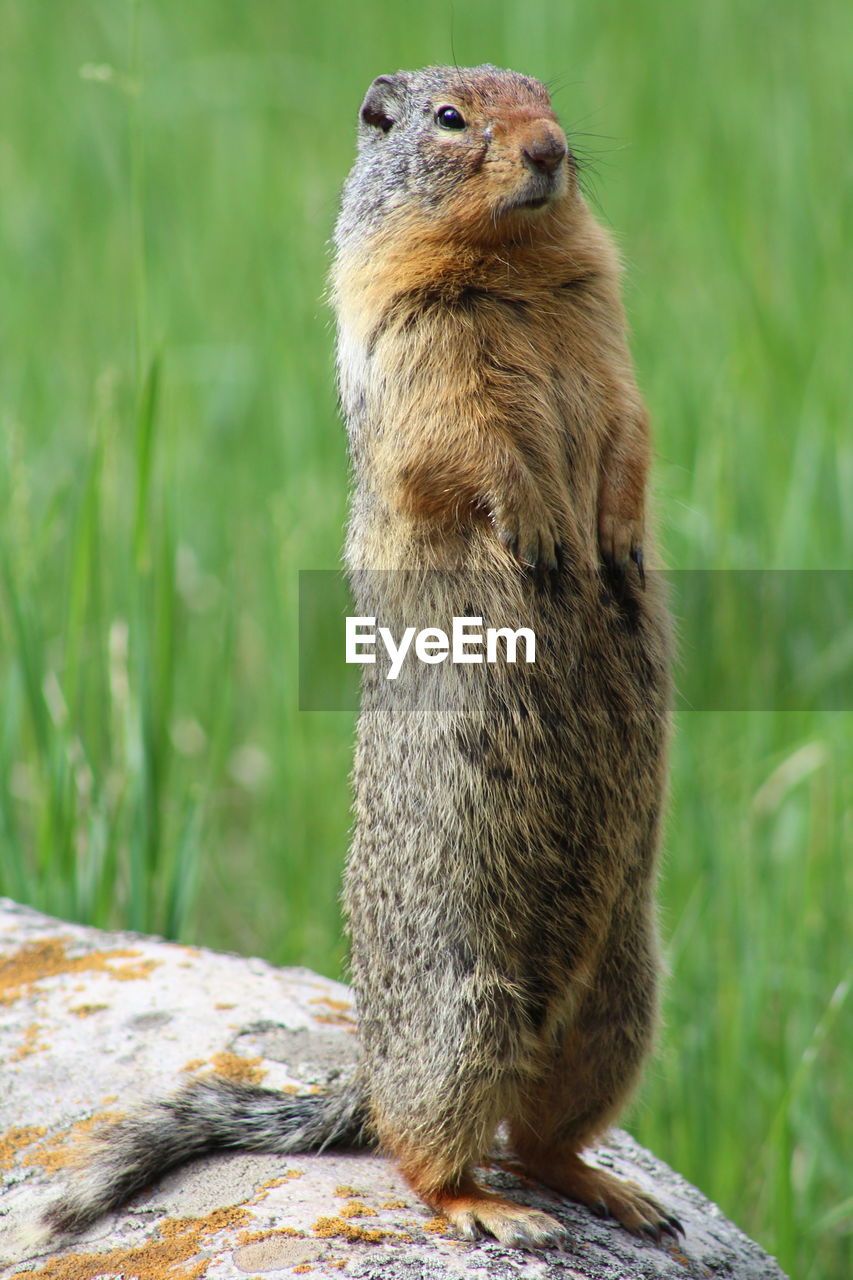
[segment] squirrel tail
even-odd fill
[[[158,1101],[110,1126],[94,1139],[92,1155],[76,1174],[63,1196],[44,1211],[41,1226],[52,1233],[78,1233],[164,1173],[204,1154],[226,1149],[275,1153],[318,1152],[330,1147],[360,1147],[373,1145],[363,1093],[356,1083],[323,1094],[297,1096],[217,1077],[195,1080],[173,1097]]]

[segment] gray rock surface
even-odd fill
[[[53,1198],[75,1155],[98,1120],[133,1109],[144,1097],[172,1092],[189,1074],[215,1070],[285,1089],[310,1090],[323,1085],[353,1061],[357,1043],[348,988],[303,969],[278,970],[263,962],[128,934],[114,934],[55,920],[0,898],[0,1232],[0,1278],[23,1274],[34,1280],[82,1280],[118,1276],[143,1280],[238,1280],[295,1276],[430,1280],[435,1277],[613,1280],[725,1277],[741,1280],[785,1280],[779,1267],[696,1190],[621,1131],[593,1153],[596,1160],[654,1193],[686,1226],[686,1240],[659,1245],[635,1238],[523,1178],[498,1151],[483,1172],[486,1182],[558,1216],[571,1230],[570,1245],[538,1254],[507,1250],[493,1242],[466,1243],[455,1239],[412,1194],[392,1163],[374,1154],[347,1154],[289,1157],[232,1154],[208,1158],[176,1171],[76,1241],[33,1258],[25,1238],[42,1205]]]

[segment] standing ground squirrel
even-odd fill
[[[535,1179],[638,1232],[673,1234],[679,1224],[647,1195],[583,1161],[580,1152],[614,1120],[635,1085],[654,1033],[658,965],[653,894],[669,720],[669,631],[659,575],[644,575],[651,556],[644,512],[650,434],[628,354],[615,251],[580,194],[574,161],[543,85],[519,74],[487,67],[403,72],[374,80],[361,107],[358,157],[344,189],[331,287],[338,318],[338,374],[355,478],[346,559],[359,613],[391,622],[471,617],[535,631],[536,664],[414,668],[398,682],[366,667],[354,774],[356,821],[344,886],[362,1054],[350,1084],[319,1097],[295,1097],[223,1080],[201,1080],[105,1132],[95,1159],[46,1216],[53,1229],[77,1230],[170,1167],[217,1147],[293,1152],[339,1145],[379,1145],[398,1160],[412,1187],[469,1239],[484,1230],[506,1245],[549,1246],[565,1235],[557,1219],[481,1189],[473,1177],[502,1123],[516,1156]]]

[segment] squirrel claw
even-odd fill
[[[550,531],[535,531],[526,535],[523,540],[518,530],[506,525],[497,525],[497,535],[500,541],[520,564],[523,570],[535,579],[541,587],[549,582],[553,585],[558,577],[563,561],[559,543]]]
[[[481,1237],[481,1232],[473,1215],[468,1214],[463,1217],[460,1215],[456,1222],[457,1231],[462,1239],[472,1242],[478,1241]]]
[[[645,578],[644,557],[641,539],[642,527],[639,522],[626,519],[621,519],[613,515],[603,515],[599,523],[599,543],[602,562],[619,585],[623,587],[627,578],[631,561],[636,566],[640,585],[645,590]]]
[[[642,589],[645,590],[646,582],[645,575],[643,550],[641,546],[636,544],[631,547],[630,558],[637,567],[640,584]]]
[[[606,575],[615,594],[620,601],[624,599],[628,576],[627,561],[621,561],[616,559],[609,553],[605,551],[602,555],[602,562]]]
[[[534,535],[526,545],[516,552],[517,556],[524,568],[539,578],[543,578],[557,570],[557,562],[554,549],[556,544],[551,538],[544,535]]]
[[[602,549],[602,562],[619,597],[623,598],[629,575],[629,563],[636,565],[640,588],[645,592],[646,586],[646,580],[643,550],[639,545],[634,545],[626,557],[618,558],[610,551]]]
[[[560,546],[556,543],[552,554],[540,562],[536,570],[536,577],[537,585],[542,589],[556,589],[559,579],[563,561]]]
[[[516,557],[518,553],[518,535],[506,529],[498,529],[498,535],[499,539],[504,546]]]
[[[543,566],[548,575],[558,574],[560,566],[559,549],[558,544],[555,544],[552,553],[544,558]]]

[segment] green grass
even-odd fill
[[[853,547],[853,449],[845,417],[850,335],[844,231],[850,224],[850,21],[841,0],[668,5],[662,0],[568,6],[553,0],[480,0],[437,6],[208,0],[175,5],[94,0],[50,8],[6,0],[0,102],[0,351],[0,504],[0,890],[60,915],[146,929],[338,973],[343,961],[336,897],[349,820],[350,714],[297,711],[297,570],[337,564],[346,506],[346,460],[333,392],[331,322],[322,298],[337,191],[351,159],[356,106],[374,74],[433,61],[497,61],[557,83],[556,103],[587,162],[584,180],[602,217],[617,230],[628,266],[627,295],[639,374],[656,426],[659,524],[669,563],[678,568],[845,569]],[[853,712],[790,709],[735,712],[680,709],[661,904],[671,972],[661,1049],[632,1120],[636,1134],[708,1193],[799,1280],[842,1280],[849,1272],[849,1002],[850,849],[853,844]],[[720,636],[730,670],[750,669],[749,635]],[[828,661],[850,653],[849,624]]]

